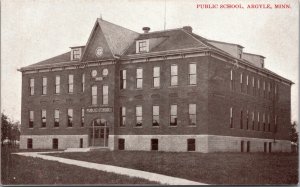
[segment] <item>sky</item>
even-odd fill
[[[1,0],[1,111],[8,115],[13,121],[21,120],[21,73],[17,69],[63,53],[69,51],[71,46],[85,45],[96,19],[101,16],[105,20],[138,32],[142,32],[142,27],[147,26],[151,28],[150,32],[164,29],[164,16],[166,21],[166,29],[179,28],[188,25],[192,27],[194,33],[209,39],[239,44],[245,47],[243,51],[266,56],[264,67],[294,82],[291,93],[292,101],[292,120],[298,121],[298,111],[299,69],[298,65],[299,55],[299,6],[297,0],[215,0],[211,1],[205,0],[126,0],[44,0]],[[287,9],[211,9],[197,9],[197,4],[213,4],[241,4],[245,7],[250,4],[283,4],[289,4],[291,8]]]

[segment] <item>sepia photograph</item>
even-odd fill
[[[299,108],[299,1],[290,0],[62,0],[1,0],[1,185],[297,185],[299,178],[299,159],[298,140]]]

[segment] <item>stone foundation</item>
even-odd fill
[[[195,139],[195,151],[204,153],[215,152],[241,152],[242,148],[242,140],[243,142],[243,151],[246,152],[249,150],[249,152],[269,152],[271,144],[271,152],[291,152],[291,145],[289,140],[280,140],[266,139],[227,136],[205,135],[109,135],[108,142],[108,146],[110,150],[118,150],[118,139],[123,138],[125,141],[125,150],[151,151],[151,139],[158,139],[158,151],[175,152],[187,152],[187,139]],[[80,139],[83,138],[83,148],[89,147],[88,139],[88,135],[21,135],[20,140],[20,149],[27,149],[27,139],[30,138],[34,141],[32,142],[33,149],[52,149],[52,142],[53,138],[58,138],[58,149],[76,148],[80,148]],[[249,149],[246,142],[250,142]]]
[[[31,138],[32,140],[32,148],[35,149],[52,149],[52,140],[55,138],[59,139],[58,140],[58,149],[77,148],[81,147],[80,146],[80,140],[82,137],[83,141],[83,148],[88,147],[88,135],[21,135],[20,138],[20,149],[27,149],[27,139]]]

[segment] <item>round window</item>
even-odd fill
[[[102,74],[103,76],[107,76],[108,74],[108,69],[106,67],[104,70],[103,68]]]
[[[92,70],[91,73],[92,77],[96,77],[97,75],[97,70]]]

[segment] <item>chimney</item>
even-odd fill
[[[150,27],[144,27],[141,29],[145,32],[143,33],[148,33],[150,31]]]
[[[183,29],[188,32],[191,33],[192,33],[192,27],[190,26],[184,26]]]

